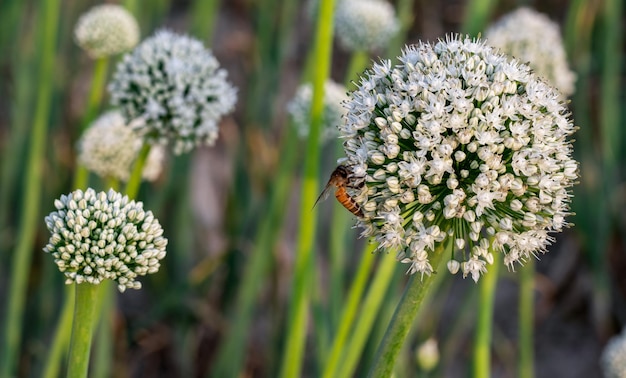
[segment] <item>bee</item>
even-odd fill
[[[343,165],[339,165],[332,173],[324,189],[316,201],[314,206],[323,198],[325,200],[333,187],[335,188],[335,196],[339,203],[345,207],[349,211],[358,217],[363,217],[363,213],[360,207],[352,197],[347,193],[347,187],[351,186],[349,176],[351,173],[349,168]]]

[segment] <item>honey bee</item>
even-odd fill
[[[332,173],[324,189],[316,201],[315,205],[323,198],[325,200],[333,187],[335,188],[335,196],[339,203],[345,207],[349,211],[358,217],[363,217],[363,213],[360,207],[352,197],[347,193],[347,187],[351,186],[349,176],[351,172],[349,168],[343,165],[339,165]]]

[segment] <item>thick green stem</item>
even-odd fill
[[[87,377],[92,337],[95,323],[97,318],[96,309],[100,293],[100,285],[95,285],[87,283],[74,284],[76,289],[76,297],[74,312],[74,317],[68,362],[67,378],[83,378]]]
[[[214,30],[214,26],[217,13],[219,12],[220,0],[195,0],[192,6],[191,23],[191,29],[194,35],[201,37],[204,40],[210,45],[211,45]]]
[[[496,286],[498,276],[500,260],[500,253],[493,252],[494,260],[493,264],[488,267],[488,272],[481,277],[479,283],[479,301],[474,349],[473,377],[477,378],[490,377],[492,328],[493,322],[493,314]]]
[[[519,378],[530,378],[534,377],[534,350],[533,346],[534,314],[534,289],[535,267],[535,260],[531,257],[527,262],[520,270],[519,274],[520,284],[519,307]]]
[[[142,178],[143,169],[150,151],[151,145],[144,143],[133,166],[132,172],[124,192],[130,199],[134,199],[137,195],[139,190]]]
[[[402,347],[412,325],[415,317],[437,273],[435,273],[422,277],[419,275],[413,275],[410,279],[403,295],[384,336],[378,348],[374,362],[368,376],[377,378],[391,376],[396,359]],[[445,245],[439,245],[437,249],[430,255],[430,263],[432,267],[438,267],[445,249]]]
[[[37,226],[40,224],[38,220],[42,183],[43,162],[52,97],[54,76],[55,54],[58,18],[60,8],[58,0],[43,1],[42,7],[41,38],[41,58],[39,70],[39,84],[30,149],[28,154],[24,179],[24,196],[20,213],[21,217],[17,244],[13,257],[13,264],[11,270],[11,280],[9,284],[8,303],[3,333],[0,363],[0,377],[8,377],[14,375],[14,368],[20,349],[20,334],[22,329],[23,311],[25,305],[28,274],[30,267],[34,245]]]
[[[320,154],[319,141],[323,110],[324,85],[330,71],[330,64],[332,52],[332,23],[327,20],[333,20],[334,0],[322,0],[320,4],[320,16],[317,23],[316,42],[315,46],[317,66],[313,83],[313,94],[311,110],[311,125],[309,137],[307,141],[302,188],[299,229],[294,272],[295,276],[288,315],[288,326],[287,337],[279,376],[286,378],[299,376],[303,358],[307,324],[307,311],[309,299],[311,272],[313,268],[312,263],[312,254],[316,229],[317,211],[314,206],[318,191],[319,154]]]

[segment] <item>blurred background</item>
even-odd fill
[[[168,155],[165,169],[156,182],[143,184],[137,198],[158,217],[169,240],[168,253],[158,274],[142,278],[143,290],[117,293],[109,339],[101,342],[102,333],[96,333],[93,361],[113,361],[92,376],[139,377],[178,377],[211,376],[276,377],[284,352],[287,310],[294,285],[295,248],[299,231],[300,180],[306,142],[289,134],[293,126],[285,108],[306,76],[307,61],[314,47],[315,13],[308,1],[284,0],[135,0],[122,3],[139,21],[142,40],[162,27],[195,37],[212,50],[239,93],[235,112],[221,120],[218,143],[180,156]],[[569,65],[576,74],[576,90],[568,102],[575,123],[579,128],[574,146],[582,174],[572,202],[574,226],[556,236],[556,243],[535,263],[535,376],[540,377],[601,377],[599,358],[608,339],[620,333],[626,320],[626,260],[623,235],[626,231],[623,150],[624,11],[620,0],[526,1],[394,0],[401,28],[386,48],[369,53],[368,61],[396,57],[404,44],[436,40],[450,33],[465,32],[477,36],[503,15],[523,5],[536,9],[560,25]],[[19,345],[14,352],[17,377],[42,376],[65,298],[63,277],[42,249],[49,236],[42,218],[53,210],[53,199],[71,191],[76,161],[75,143],[80,135],[95,63],[74,43],[73,28],[80,15],[101,1],[61,0],[52,78],[40,77],[45,1],[1,0],[0,5],[0,197],[0,310],[6,307],[19,228],[27,184],[25,164],[33,144],[31,131],[43,81],[50,81],[49,113],[44,120],[48,131],[42,156],[40,202],[27,282]],[[310,278],[306,348],[302,376],[320,377],[362,255],[371,254],[349,215],[333,198],[318,205],[317,230]],[[443,268],[430,298],[417,319],[396,368],[396,376],[469,377],[478,286],[471,280],[451,275]],[[493,376],[516,378],[518,274],[501,268],[495,306],[493,344]],[[355,331],[363,340],[350,375],[364,376],[406,283],[405,266],[396,264],[375,308],[361,307],[357,317],[367,314],[373,319],[365,331]],[[358,73],[349,71],[351,52],[334,42],[330,77],[341,84]],[[319,182],[325,183],[341,156],[339,140],[322,146]],[[364,301],[384,259],[394,259],[394,254],[376,253],[366,275]],[[438,356],[430,367],[418,358],[419,349],[429,338],[437,341]],[[103,190],[105,183],[92,175],[90,186]],[[97,114],[110,107],[106,91]],[[99,358],[98,348],[110,350]],[[110,74],[119,56],[111,59]],[[337,226],[345,231],[333,237]]]

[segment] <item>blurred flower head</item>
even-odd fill
[[[347,157],[342,162],[351,168],[355,189],[351,193],[365,214],[359,221],[364,236],[374,236],[382,249],[398,249],[398,260],[409,264],[408,273],[431,274],[430,257],[438,247],[444,248],[450,259],[448,266],[452,273],[462,270],[464,277],[470,275],[476,282],[493,260],[492,250],[503,253],[505,263],[511,267],[539,252],[544,252],[553,239],[548,232],[561,230],[567,224],[564,219],[569,213],[570,188],[577,178],[577,163],[572,157],[572,146],[568,138],[575,130],[558,92],[537,78],[528,67],[499,53],[482,42],[459,36],[451,36],[434,44],[421,44],[406,47],[395,66],[387,59],[368,70],[348,103],[347,122],[340,127]]]
[[[119,111],[114,110],[106,113],[99,117],[90,127],[85,130],[78,143],[78,160],[80,164],[104,178],[111,178],[128,181],[134,162],[138,155],[143,143],[142,138],[127,124]],[[150,151],[142,173],[143,178],[150,181],[156,180],[161,173],[165,156],[164,148],[155,145]]]
[[[606,345],[601,355],[600,364],[605,378],[622,378],[626,377],[626,331],[622,331],[622,333],[610,339]]]
[[[322,124],[322,130],[320,138],[322,143],[338,137],[338,126],[343,121],[342,118],[346,112],[342,104],[348,100],[347,92],[345,87],[328,79],[325,84],[324,89],[324,106]],[[294,97],[287,105],[287,110],[292,117],[300,138],[308,138],[311,120],[310,116],[313,91],[311,83],[300,85]]]
[[[335,13],[335,32],[342,46],[347,49],[353,51],[374,51],[385,46],[390,40],[399,30],[399,22],[396,16],[393,6],[385,0],[339,0]]]
[[[160,260],[165,257],[167,241],[163,236],[163,229],[150,211],[144,211],[142,202],[129,201],[128,197],[114,191],[96,193],[93,189],[89,188],[85,192],[78,190],[63,196],[54,203],[57,210],[49,214],[45,219],[47,227],[52,234],[44,250],[52,255],[59,269],[66,276],[66,284],[86,282],[92,284],[98,284],[105,279],[115,280],[121,293],[128,288],[137,289],[141,288],[141,283],[134,280],[139,276],[157,272],[160,266]]]
[[[162,30],[143,42],[130,53],[126,54],[118,64],[109,87],[112,104],[120,107],[127,120],[141,119],[143,121],[134,128],[151,143],[166,144],[171,143],[176,154],[187,152],[199,145],[213,145],[218,135],[218,124],[222,116],[232,111],[236,102],[236,89],[226,80],[227,72],[219,67],[219,63],[210,51],[206,49],[199,40]]]
[[[121,6],[112,4],[105,4],[95,6],[81,16],[75,26],[74,33],[75,39],[78,45],[88,53],[91,58],[100,58],[118,54],[130,50],[138,44],[139,40],[139,27],[134,16]]]
[[[428,372],[433,370],[437,365],[439,363],[440,357],[439,349],[437,340],[431,337],[424,342],[419,347],[416,352],[416,358],[418,365],[423,371]]]
[[[489,44],[500,49],[504,52],[527,64],[534,70],[536,74],[542,77],[555,87],[566,97],[573,93],[576,74],[569,69],[565,50],[558,24],[550,20],[547,16],[527,7],[522,7],[506,15],[486,30],[484,37]]]

